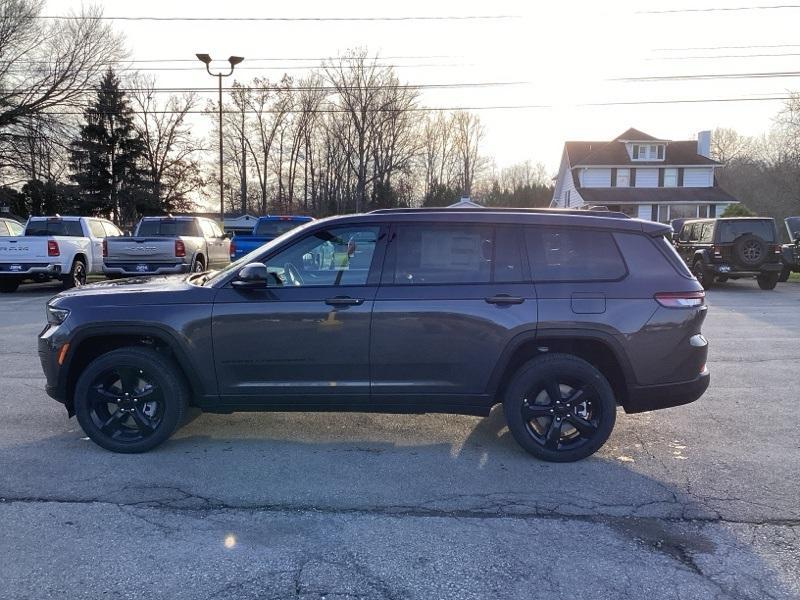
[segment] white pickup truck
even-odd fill
[[[28,280],[37,282],[60,279],[66,288],[84,285],[88,273],[102,273],[103,263],[103,242],[107,237],[121,236],[122,232],[111,222],[101,218],[83,217],[31,217],[26,224],[23,236],[0,236],[0,292],[14,292],[22,281]]]

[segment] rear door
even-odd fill
[[[537,316],[536,293],[521,259],[521,235],[518,227],[468,223],[404,223],[393,226],[380,289],[376,297],[373,312],[370,354],[373,402],[389,405],[423,403],[427,405],[482,404],[486,402],[485,394],[491,374],[507,344],[518,333],[535,331]]]
[[[91,264],[87,266],[91,272],[98,272],[102,271],[103,257],[103,240],[107,237],[105,229],[101,221],[94,219],[87,219],[86,223],[89,229],[91,250]]]

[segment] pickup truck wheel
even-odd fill
[[[111,351],[94,360],[81,374],[75,388],[75,409],[77,418],[86,435],[101,447],[111,451],[123,453],[138,453],[147,451],[164,442],[183,423],[187,410],[189,393],[179,368],[172,359],[152,349],[131,347]]]
[[[192,272],[197,273],[201,273],[205,271],[205,265],[201,256],[194,261],[194,262],[192,266]]]
[[[509,429],[517,442],[527,451],[539,459],[554,462],[572,462],[592,455],[606,442],[615,424],[616,402],[612,389],[602,373],[586,361],[568,354],[548,354],[536,358],[523,365],[515,374],[507,389],[503,403],[503,409]]]
[[[780,274],[778,273],[768,273],[757,276],[757,282],[760,289],[765,290],[773,290],[776,286],[779,280]]]
[[[19,280],[13,279],[2,279],[0,282],[0,293],[11,293],[17,290],[20,283]]]
[[[70,289],[74,287],[79,287],[85,285],[86,281],[86,266],[82,259],[78,258],[74,260],[69,274],[62,276],[62,284],[64,289]]]
[[[778,281],[780,282],[784,282],[788,281],[791,272],[789,267],[785,266],[784,266],[779,276]]]

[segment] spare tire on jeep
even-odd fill
[[[768,245],[762,238],[753,234],[744,234],[736,239],[734,243],[734,255],[738,262],[743,265],[749,267],[758,267],[767,259],[768,253]]]

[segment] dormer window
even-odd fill
[[[647,161],[664,160],[664,144],[632,144],[631,149],[631,154],[632,160]]]

